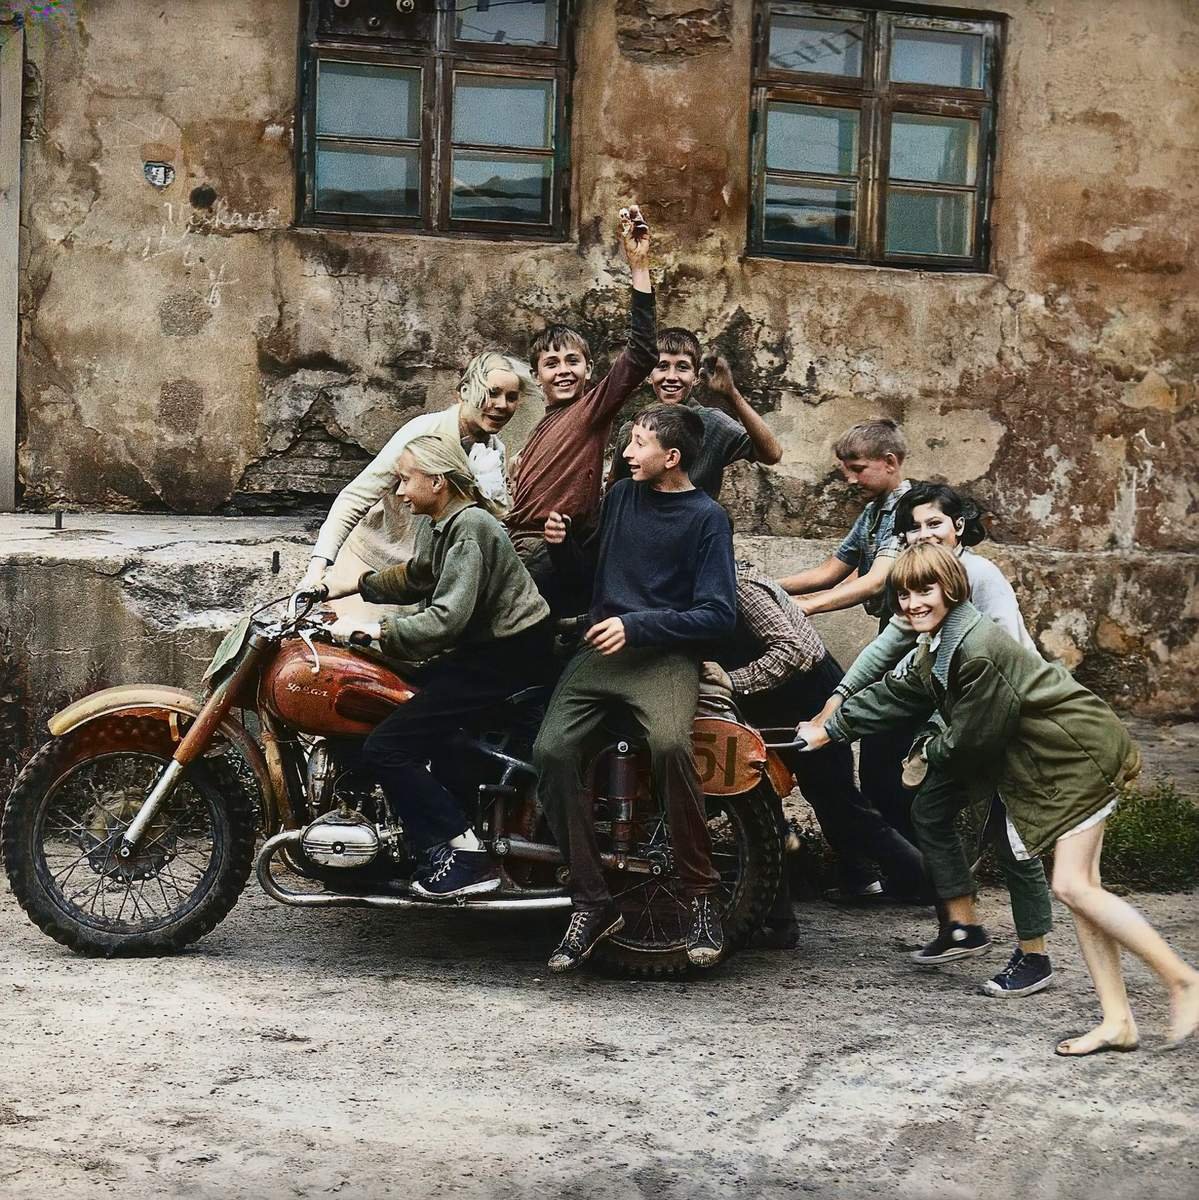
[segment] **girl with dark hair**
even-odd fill
[[[941,927],[937,937],[910,957],[920,966],[936,966],[989,951],[991,939],[978,920],[972,871],[956,827],[956,816],[967,801],[962,787],[946,774],[932,769],[918,782],[912,773],[925,769],[915,765],[905,768],[905,786],[918,788],[910,806],[912,823],[940,909]],[[977,504],[944,483],[917,482],[896,505],[895,533],[908,544],[936,544],[952,552],[965,572],[972,604],[1029,652],[1040,654],[1024,623],[1013,588],[995,563],[969,550],[988,536]],[[1044,941],[1052,923],[1048,885],[1039,859],[1018,859],[1006,837],[1006,814],[997,796],[987,812],[985,830],[993,845],[1009,891],[1018,944],[1004,969],[981,985],[985,994],[1011,999],[1032,994],[1049,986],[1054,974]],[[895,604],[894,587],[889,580],[888,593],[895,616],[874,641],[857,658],[816,721],[826,722],[844,700],[883,678],[916,646],[916,633]]]
[[[1009,805],[1009,836],[1015,852],[1031,856],[1054,850],[1053,890],[1074,916],[1079,943],[1101,1004],[1102,1020],[1094,1029],[1059,1041],[1055,1052],[1066,1057],[1136,1049],[1140,1040],[1121,972],[1120,949],[1135,955],[1161,979],[1171,999],[1167,1048],[1175,1047],[1199,1028],[1199,977],[1132,906],[1103,888],[1099,868],[1105,822],[1121,790],[1140,770],[1140,754],[1116,714],[1058,664],[1049,664],[1011,639],[969,602],[967,579],[959,558],[940,545],[915,545],[899,556],[892,572],[899,603],[921,641],[915,654],[882,680],[847,700],[823,727],[804,723],[796,731],[814,751],[831,741],[850,742],[874,730],[937,711],[945,724],[921,751],[930,768],[952,775],[971,798],[985,803],[997,790]]]

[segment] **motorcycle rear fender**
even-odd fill
[[[89,722],[114,715],[149,716],[169,720],[173,715],[196,718],[205,702],[183,690],[161,685],[134,684],[103,689],[74,702],[51,717],[47,726],[53,736],[60,737]],[[269,833],[278,827],[278,805],[264,753],[239,720],[228,716],[218,728],[218,735],[234,747],[253,772],[260,793],[263,828]],[[173,725],[171,734],[176,742],[181,741],[182,733]]]

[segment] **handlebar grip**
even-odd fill
[[[372,640],[369,635],[361,631],[355,631],[348,638],[350,646],[365,647],[370,647]]]

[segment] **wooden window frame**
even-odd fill
[[[747,245],[750,256],[806,261],[835,262],[941,271],[989,271],[992,246],[990,218],[997,150],[998,100],[1006,19],[1000,14],[893,3],[820,4],[788,0],[755,0],[750,140],[750,198]],[[768,105],[775,102],[855,109],[860,113],[857,176],[837,176],[772,170],[769,174],[852,185],[857,189],[855,246],[798,245],[765,239],[766,160],[766,125]],[[893,182],[889,177],[891,123],[895,113],[967,118],[978,122],[978,161],[974,185]],[[973,193],[971,253],[961,256],[886,252],[886,196],[892,184],[904,189]],[[769,21],[773,14],[860,22],[864,28],[861,76],[854,78],[772,68],[769,62]],[[889,76],[891,51],[895,27],[910,27],[980,35],[983,39],[983,87],[976,89],[890,81]]]
[[[561,242],[569,240],[571,179],[570,126],[574,47],[574,0],[546,0],[559,6],[558,44],[552,48],[467,41],[456,37],[454,0],[417,0],[418,4],[436,6],[431,39],[427,42],[320,36],[317,29],[320,0],[301,0],[303,15],[299,36],[296,159],[296,225],[311,228],[475,237],[490,240]],[[421,72],[420,129],[421,161],[420,214],[412,217],[381,214],[338,214],[317,211],[315,193],[317,136],[315,126],[318,67],[319,61],[343,61],[416,68]],[[453,140],[453,87],[458,73],[553,81],[554,98],[551,145],[543,150],[526,147],[456,145]],[[551,162],[550,213],[546,223],[455,218],[451,216],[453,151],[457,149],[526,156]],[[407,146],[403,140],[346,138],[346,142]]]

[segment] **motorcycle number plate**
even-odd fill
[[[761,782],[768,755],[763,740],[755,730],[731,720],[705,717],[697,719],[693,725],[693,757],[703,792],[708,795],[734,795],[750,791]]]

